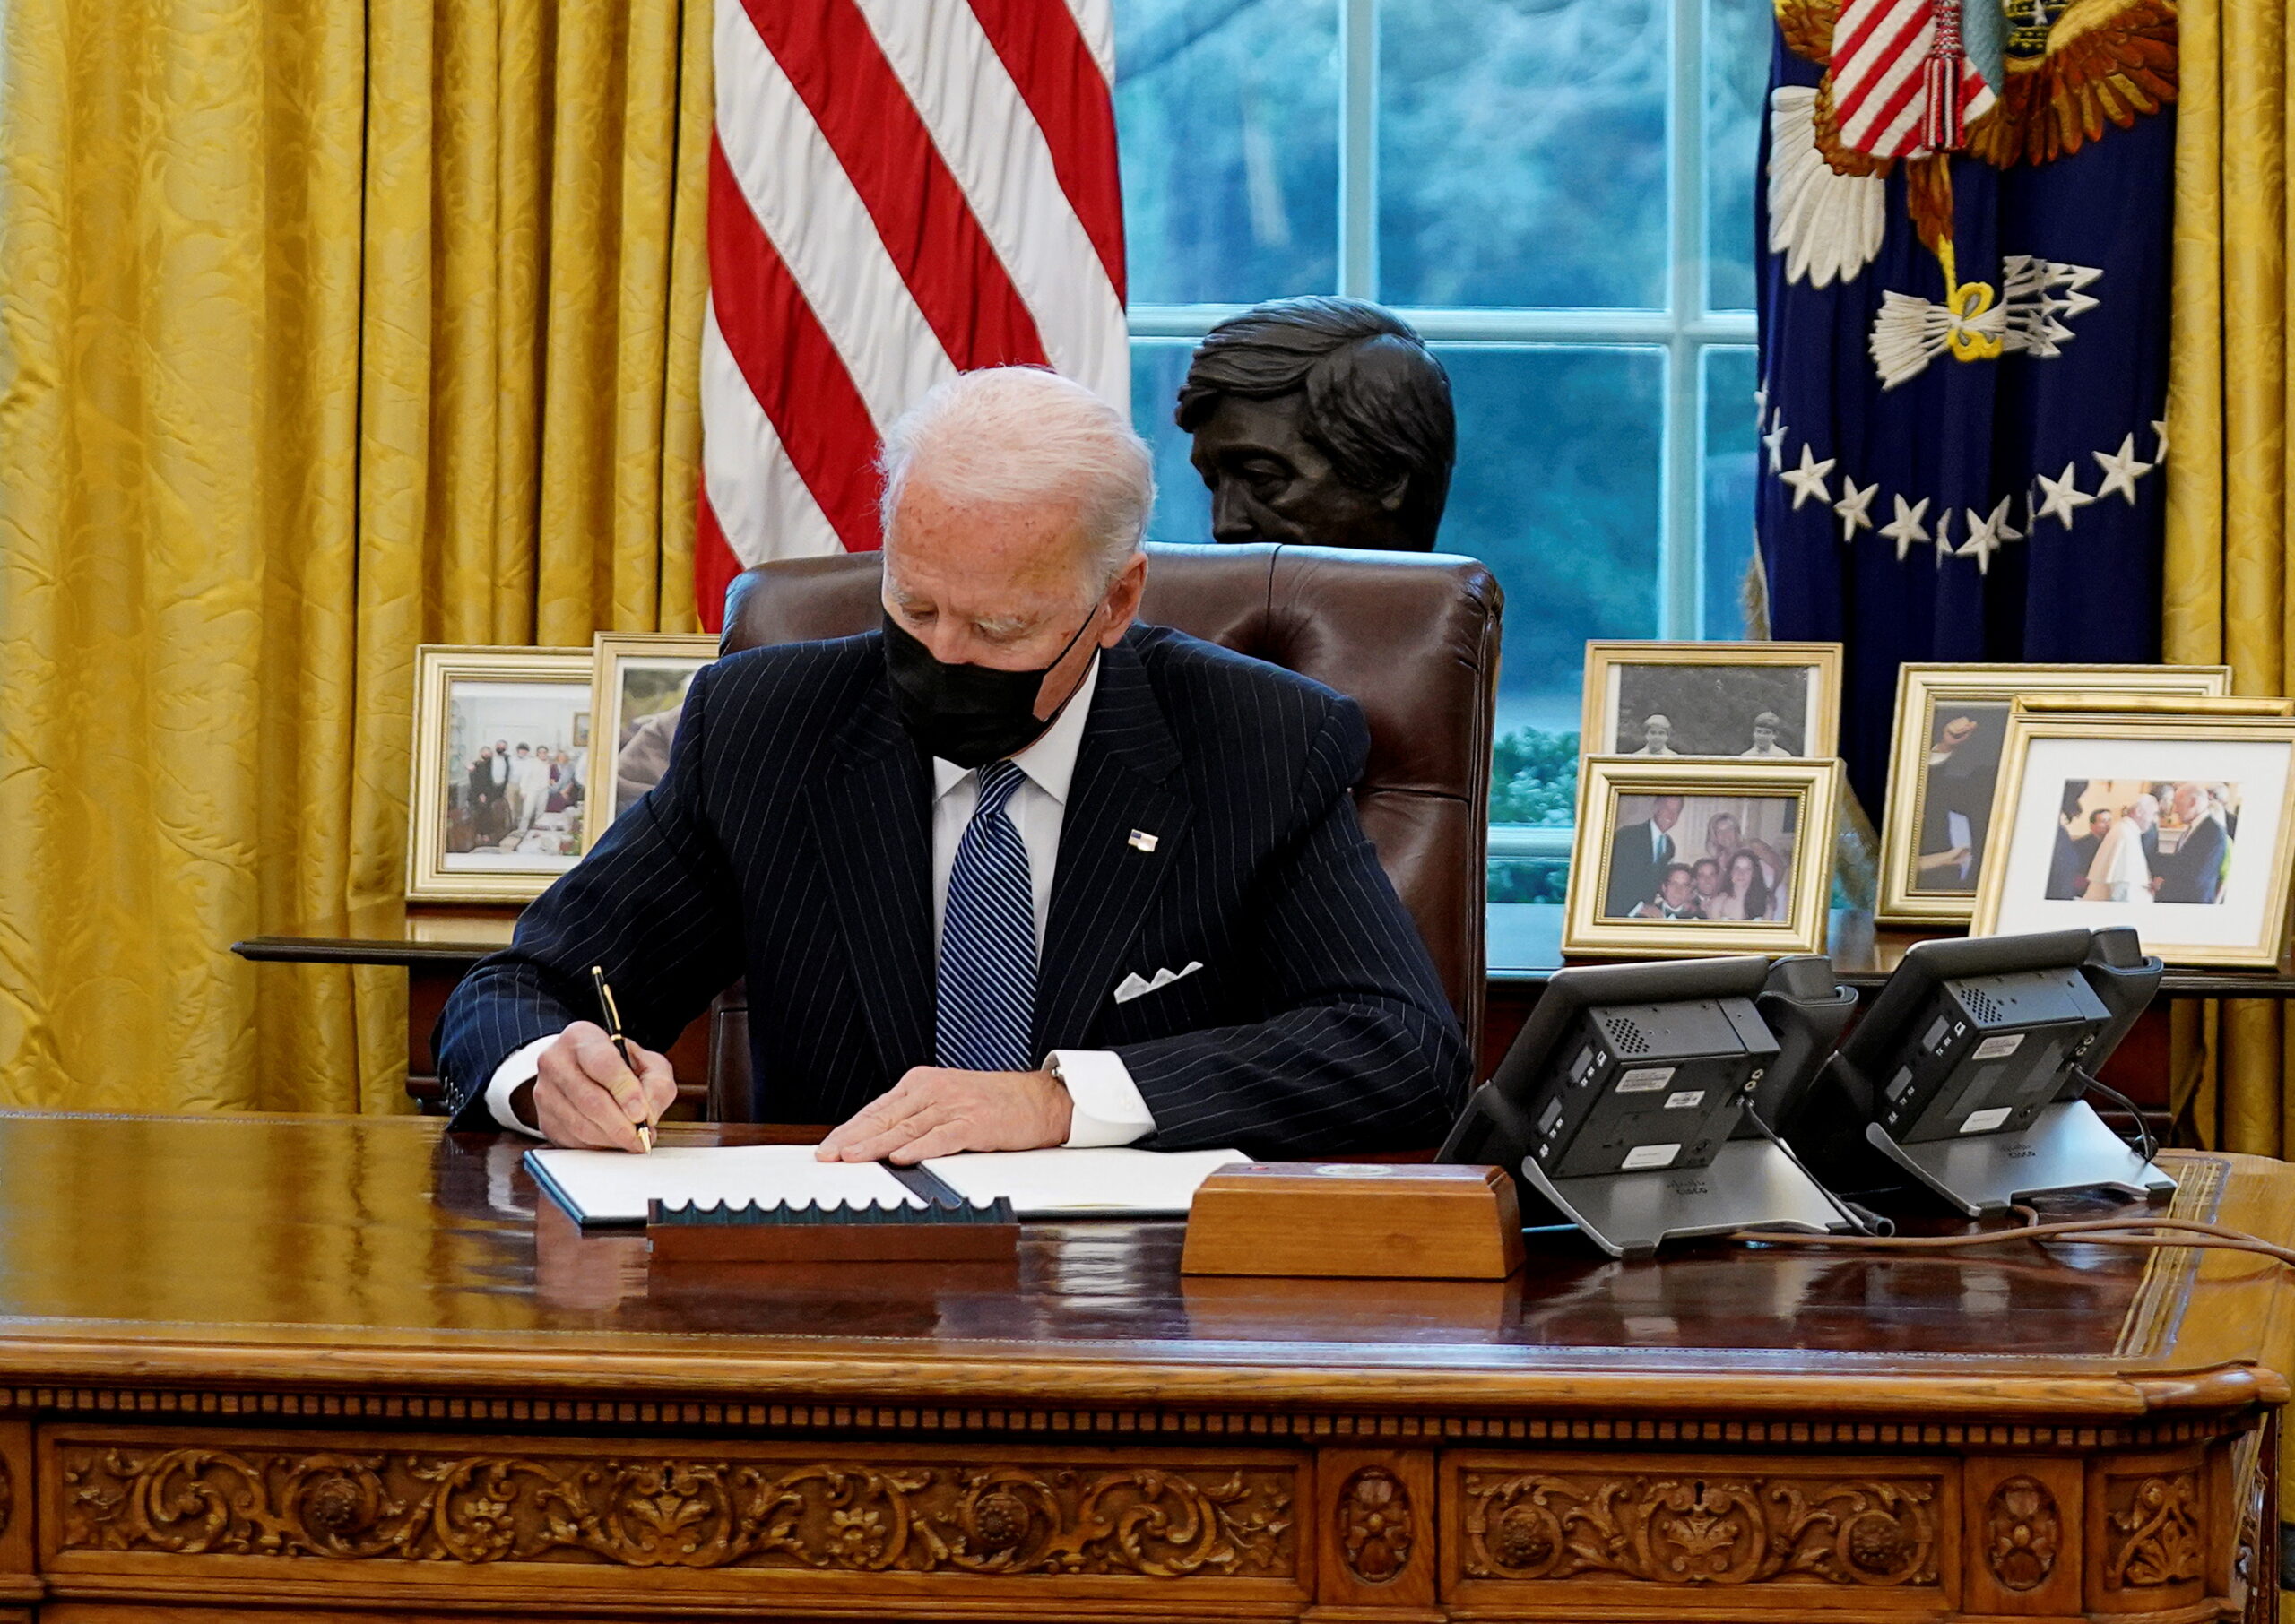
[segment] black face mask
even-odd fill
[[[931,755],[968,769],[1012,756],[1043,735],[1058,715],[1039,721],[1034,712],[1046,676],[1065,658],[1098,615],[1096,608],[1050,664],[1035,670],[1011,670],[940,661],[888,611],[883,616],[884,644],[896,714],[909,735]]]

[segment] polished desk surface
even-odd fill
[[[1606,1261],[1571,1233],[1534,1234],[1529,1269],[1509,1283],[1181,1278],[1177,1222],[1027,1225],[1017,1272],[915,1265],[734,1270],[649,1280],[642,1236],[581,1234],[535,1189],[510,1136],[444,1136],[434,1120],[253,1115],[179,1117],[0,1112],[0,1383],[285,1378],[307,1384],[406,1382],[477,1388],[774,1394],[966,1402],[1046,1397],[1078,1404],[1329,1407],[1405,1401],[1433,1411],[1694,1410],[2096,1418],[2279,1402],[2287,1395],[2289,1307],[2279,1266],[2248,1255],[2056,1248],[1927,1258],[1703,1246],[1638,1265]],[[2295,1237],[2295,1177],[2259,1158],[2183,1158],[2178,1210]],[[769,1138],[772,1129],[671,1128],[671,1144]],[[2109,1209],[2086,1199],[2054,1205],[2083,1214]]]

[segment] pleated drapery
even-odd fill
[[[257,932],[328,934],[403,888],[413,650],[422,641],[585,645],[594,628],[690,630],[711,27],[706,0],[622,7],[556,0],[8,0],[0,111],[0,1101],[90,1108],[403,1109],[403,980],[396,972],[244,964],[227,947]]]
[[[2181,41],[2163,618],[2167,660],[2231,665],[2238,692],[2281,695],[2295,690],[2295,652],[2288,600],[2289,505],[2295,493],[2285,426],[2295,381],[2295,331],[2290,324],[2288,230],[2290,51],[2283,0],[2180,0]],[[2247,1001],[2177,1007],[2175,1101],[2188,1110],[2205,1141],[2230,1150],[2274,1155],[2295,1150],[2295,1114],[2282,1080],[2293,1040],[2280,1004]]]

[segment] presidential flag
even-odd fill
[[[1849,650],[1841,741],[1860,799],[1879,809],[1898,664],[1909,661],[2135,661],[2159,656],[2177,31],[2173,0],[1780,0],[1759,192],[1761,476],[1755,517],[1775,637],[1844,640]]]

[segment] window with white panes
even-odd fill
[[[1194,341],[1228,314],[1268,298],[1317,292],[1367,297],[1399,310],[1434,348],[1451,374],[1459,417],[1459,456],[1441,546],[1488,561],[1509,592],[1493,803],[1493,900],[1557,900],[1570,821],[1583,642],[1593,637],[1741,636],[1756,463],[1752,191],[1771,13],[1752,0],[1119,0],[1116,104],[1126,206],[1136,424],[1155,444],[1162,491],[1151,534],[1165,541],[1208,539],[1208,501],[1171,413]]]

